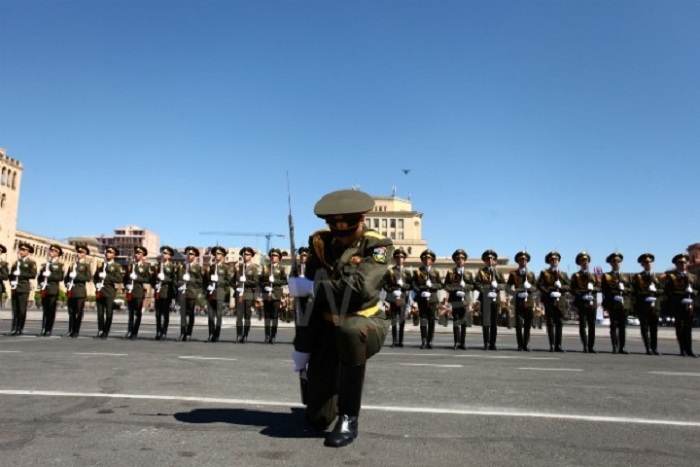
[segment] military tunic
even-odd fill
[[[280,305],[283,292],[283,286],[288,285],[288,277],[286,271],[279,264],[275,265],[264,266],[259,278],[259,286],[262,291],[264,312],[265,342],[274,343],[277,333]]]
[[[635,274],[632,278],[631,282],[632,288],[631,294],[633,302],[633,308],[640,321],[640,330],[647,354],[658,354],[657,347],[658,338],[659,310],[658,302],[663,294],[663,287],[657,274],[645,271]]]
[[[600,287],[596,279],[595,275],[588,271],[579,271],[574,273],[571,279],[571,291],[574,300],[573,303],[577,310],[579,317],[579,334],[583,347],[583,351],[587,353],[594,353],[597,302],[596,297]]]
[[[149,266],[145,261],[140,261],[131,264],[125,271],[124,280],[124,285],[127,292],[128,316],[128,326],[125,338],[137,339],[142,317],[143,304],[146,294],[145,285],[150,282],[150,273]]]
[[[35,261],[28,257],[17,259],[10,271],[9,277],[11,289],[12,317],[12,331],[21,334],[23,330],[26,319],[27,307],[29,296],[31,289],[31,281],[37,276],[37,267]]]
[[[627,318],[630,306],[630,295],[631,287],[629,279],[627,275],[614,271],[603,274],[601,283],[603,298],[603,308],[608,312],[610,319],[610,333],[613,353],[628,353],[625,349]]]
[[[161,340],[166,338],[169,325],[169,318],[172,301],[177,298],[177,265],[171,261],[160,261],[158,265],[151,270],[151,285],[154,289],[156,324],[156,340]]]
[[[664,288],[668,308],[674,317],[676,334],[677,340],[679,344],[681,356],[695,356],[692,349],[692,329],[694,310],[694,300],[698,293],[699,284],[696,274],[677,271],[671,271],[666,274]]]
[[[497,328],[497,320],[500,313],[500,308],[499,291],[504,290],[506,281],[502,273],[495,268],[486,266],[479,269],[475,277],[475,287],[479,292],[482,321],[482,330],[484,349],[496,350]]]
[[[209,265],[204,276],[204,283],[206,291],[208,312],[209,342],[216,342],[219,340],[222,326],[222,318],[224,306],[227,304],[230,297],[230,289],[234,284],[234,275],[228,267],[222,262]]]
[[[198,264],[189,262],[180,266],[178,273],[178,289],[180,297],[181,334],[178,340],[185,341],[190,340],[193,331],[195,319],[195,307],[201,303],[203,296],[204,270],[202,266]]]
[[[530,336],[534,312],[536,278],[534,273],[526,269],[519,269],[510,272],[506,283],[507,289],[513,296],[515,316],[516,339],[518,350],[522,350],[529,351]]]
[[[67,337],[78,337],[83,319],[84,309],[87,293],[86,283],[90,282],[92,278],[92,274],[90,266],[86,260],[80,260],[67,269],[64,281],[68,297],[68,303],[69,325]]]
[[[405,326],[405,311],[406,307],[409,303],[411,287],[411,275],[409,270],[404,266],[395,265],[389,268],[385,275],[383,288],[386,292],[386,299],[389,304],[389,312],[391,321],[392,343],[392,347],[396,346],[403,347],[403,342]]]
[[[65,274],[63,264],[56,260],[49,260],[40,269],[37,276],[37,281],[41,291],[42,313],[42,330],[40,335],[50,335],[54,325],[60,284],[63,280]]]
[[[93,280],[96,288],[96,302],[98,329],[98,337],[103,338],[107,338],[110,332],[113,319],[114,301],[116,297],[117,289],[117,285],[122,283],[124,273],[121,265],[114,261],[108,261],[102,263],[96,270],[93,276]]]
[[[235,283],[236,283],[237,313],[236,323],[237,341],[243,343],[247,341],[251,325],[251,319],[252,311],[255,306],[255,300],[259,290],[260,276],[261,270],[259,265],[252,263],[243,263],[238,266]]]
[[[467,314],[471,301],[471,293],[475,287],[475,281],[472,273],[465,271],[463,267],[455,267],[447,272],[444,282],[444,289],[448,294],[448,302],[451,306],[453,321],[453,335],[455,348],[460,348],[466,351],[466,338]]]
[[[420,323],[421,341],[422,339],[421,348],[432,348],[436,318],[439,311],[439,301],[437,292],[443,288],[441,277],[439,271],[431,266],[429,269],[424,265],[413,271],[411,279],[412,288],[415,293],[415,301],[418,305]]]
[[[546,325],[549,343],[550,347],[550,351],[562,351],[563,318],[566,308],[566,303],[565,294],[570,290],[570,281],[568,275],[558,269],[547,268],[541,271],[537,283],[537,287],[540,292],[540,296],[545,310]],[[558,298],[556,294],[562,294]]]

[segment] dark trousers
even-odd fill
[[[589,302],[581,300],[576,300],[575,305],[578,311],[579,319],[579,334],[585,352],[593,351],[595,343],[596,309],[592,302]]]
[[[155,302],[156,331],[156,336],[165,337],[168,331],[170,310],[171,300],[170,298],[158,298]]]
[[[25,324],[26,318],[27,307],[29,295],[28,293],[19,293],[14,290],[11,294],[12,318],[12,331],[22,332]]]
[[[103,295],[96,300],[98,330],[98,333],[103,332],[105,336],[109,334],[111,327],[113,318],[114,298],[113,296],[108,297],[108,296]]]
[[[247,339],[250,330],[252,309],[256,302],[252,299],[245,299],[238,302],[237,307],[236,328],[237,334],[237,338],[242,339]]]
[[[264,316],[265,338],[266,342],[272,341],[276,338],[278,323],[280,304],[280,300],[270,300],[266,299],[264,302]]]
[[[193,330],[195,319],[195,308],[197,301],[195,298],[188,298],[184,300],[184,306],[180,306],[180,315],[181,331],[184,336],[191,337]]]
[[[652,305],[645,302],[640,306],[636,306],[635,309],[637,315],[640,321],[640,330],[644,345],[647,352],[653,351],[657,351],[659,316],[654,305]]]
[[[432,343],[435,327],[435,322],[438,310],[438,302],[431,302],[427,299],[420,297],[416,300],[419,310],[420,329],[422,342]]]
[[[613,352],[620,351],[624,351],[626,340],[627,313],[622,305],[612,305],[608,310],[610,321],[610,329],[611,343],[613,348]]]
[[[51,295],[44,295],[42,298],[42,333],[51,333],[54,325],[56,312],[57,308],[57,301],[58,295],[53,294]]]
[[[533,307],[528,304],[527,299],[515,298],[515,317],[516,339],[519,350],[525,350],[529,348],[530,337],[533,319]]]
[[[545,308],[546,326],[550,349],[550,350],[557,349],[562,349],[563,320],[563,312],[559,306],[559,302],[554,300],[548,300],[544,302]]]
[[[453,330],[454,344],[466,347],[467,319],[466,320],[467,313],[467,309],[464,302],[457,302],[452,304]]]
[[[210,297],[207,301],[208,311],[208,317],[209,339],[211,341],[218,341],[218,340],[222,325],[223,302]]]
[[[79,335],[80,329],[82,323],[85,303],[86,299],[85,297],[76,298],[72,297],[68,299],[69,333],[73,335]]]
[[[500,311],[500,304],[497,299],[493,299],[489,297],[482,297],[481,311],[482,313],[482,331],[484,348],[496,349],[497,331],[497,322]],[[488,299],[488,304],[484,303]]]
[[[128,332],[133,336],[137,336],[141,324],[142,314],[143,298],[133,298],[128,301]]]
[[[399,306],[394,302],[390,302],[390,315],[391,323],[392,345],[403,345],[405,325],[404,303],[402,302]]]
[[[692,344],[692,331],[693,317],[690,311],[687,310],[684,305],[679,306],[674,313],[675,321],[675,327],[677,340],[679,344],[681,354],[689,355],[693,355]]]

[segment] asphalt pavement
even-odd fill
[[[97,341],[94,313],[87,313],[79,339],[58,338],[66,329],[65,309],[61,311],[52,338],[33,337],[40,329],[40,313],[31,311],[23,337],[0,336],[0,453],[3,465],[21,466],[264,465],[378,465],[579,466],[602,465],[629,466],[695,466],[700,456],[700,359],[679,357],[673,329],[663,328],[659,346],[662,356],[645,356],[637,327],[628,327],[630,355],[611,355],[607,329],[598,326],[597,356],[581,353],[576,326],[565,326],[564,354],[548,353],[544,330],[533,331],[532,353],[517,352],[513,330],[499,328],[499,352],[479,350],[481,328],[468,328],[468,351],[453,351],[450,327],[438,327],[434,350],[420,350],[417,328],[409,325],[404,349],[386,347],[369,362],[358,439],[348,447],[337,449],[323,447],[323,435],[305,429],[296,375],[291,370],[293,327],[283,323],[276,345],[263,344],[262,322],[255,320],[248,344],[234,344],[235,318],[226,317],[221,343],[206,343],[206,317],[198,316],[194,342],[176,343],[179,318],[172,314],[168,342],[154,342],[153,314],[145,315],[138,341],[123,341],[126,313],[117,313],[111,338]],[[10,330],[9,310],[0,311],[0,334]]]

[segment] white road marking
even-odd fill
[[[97,356],[129,356],[129,354],[117,353],[110,353],[90,352],[74,352],[73,355]]]
[[[482,355],[455,355],[455,357],[460,358],[472,358],[495,359],[500,359],[507,360],[505,359],[514,360],[561,360],[560,358],[554,357],[531,357],[509,356]]]
[[[696,377],[700,377],[700,373],[680,372],[665,372],[661,371],[655,372],[656,371],[652,371],[648,373],[651,374],[659,375],[674,376],[685,376]]]
[[[462,365],[454,364],[440,364],[420,363],[400,363],[397,365],[408,366],[425,366],[433,368],[460,368],[464,367]]]
[[[583,369],[563,368],[546,368],[526,367],[516,368],[520,370],[545,371],[558,371],[579,372],[583,372],[584,370]]]
[[[21,353],[21,351],[13,350],[0,350],[0,353]]]
[[[201,360],[211,360],[230,361],[237,361],[237,359],[235,358],[212,357],[191,356],[179,356],[178,358],[182,359]]]
[[[363,405],[362,410],[403,413],[424,414],[437,414],[508,417],[517,418],[556,419],[600,423],[610,423],[688,427],[700,428],[700,421],[653,419],[630,417],[596,416],[570,414],[562,413],[524,412],[516,411],[480,409],[457,409],[422,407],[375,406],[370,405]],[[148,400],[155,400],[237,405],[260,406],[296,407],[304,407],[300,403],[284,401],[275,401],[184,396],[121,394],[89,393],[50,391],[18,390],[0,390],[0,395],[11,395],[43,397],[67,397]]]

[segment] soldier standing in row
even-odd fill
[[[9,278],[9,266],[7,262],[0,257],[0,305],[3,305],[3,295],[5,292],[5,283]],[[0,244],[0,255],[4,255],[7,251],[7,249],[4,245]]]
[[[147,254],[146,248],[142,246],[136,246],[134,249],[134,258],[132,263],[127,269],[127,273],[124,277],[124,283],[127,293],[128,315],[128,325],[127,332],[124,338],[133,340],[137,339],[142,317],[143,304],[145,297],[145,284],[150,283],[150,274],[149,267],[144,258]]]
[[[432,349],[432,344],[435,327],[435,321],[439,308],[439,301],[437,292],[443,288],[440,275],[438,270],[432,267],[433,262],[437,259],[433,250],[427,249],[421,253],[420,258],[423,264],[419,269],[414,271],[411,280],[412,288],[416,294],[415,300],[418,305],[420,322],[421,344],[420,349]]]
[[[155,341],[165,340],[168,333],[170,309],[172,301],[177,295],[177,268],[174,262],[171,260],[174,254],[174,249],[167,245],[160,248],[161,257],[158,266],[152,271],[151,278],[151,283],[154,289],[156,328]]]
[[[255,253],[252,248],[246,246],[241,249],[242,261],[237,270],[237,284],[236,293],[237,297],[236,340],[240,343],[244,343],[247,341],[251,325],[251,320],[252,310],[255,306],[255,302],[257,290],[259,283],[260,269],[258,265],[252,262]]]
[[[10,272],[11,304],[12,306],[12,329],[9,335],[13,336],[18,335],[22,335],[26,319],[27,308],[31,285],[30,281],[36,277],[37,273],[37,268],[36,264],[28,255],[34,252],[34,247],[27,243],[19,243],[19,257],[13,266]]]
[[[475,279],[475,287],[480,293],[480,301],[482,320],[482,324],[483,346],[484,350],[498,350],[496,345],[497,335],[497,320],[500,313],[500,303],[498,295],[499,290],[503,290],[506,282],[503,276],[496,268],[498,256],[494,250],[489,249],[483,252],[482,259],[485,265],[477,273]]]
[[[601,284],[603,296],[603,307],[608,313],[610,320],[610,332],[612,347],[612,353],[629,354],[625,349],[627,317],[628,315],[630,286],[628,277],[620,272],[620,266],[623,259],[623,255],[617,252],[609,255],[606,260],[611,266],[611,272],[603,274]]]
[[[53,243],[49,248],[49,258],[39,271],[37,278],[41,292],[42,312],[42,326],[41,331],[37,337],[47,337],[51,336],[56,314],[58,297],[60,286],[65,274],[63,264],[57,259],[63,254],[61,246]]]
[[[574,298],[574,305],[578,311],[579,319],[579,331],[584,353],[598,353],[594,350],[595,340],[596,312],[597,308],[596,297],[598,291],[597,282],[595,275],[589,271],[590,255],[585,252],[581,252],[576,257],[576,264],[580,266],[580,270],[573,275],[571,279],[571,292]]]
[[[92,274],[91,269],[86,257],[89,252],[89,248],[87,244],[79,242],[76,246],[77,260],[67,271],[64,280],[68,298],[68,305],[69,323],[68,332],[62,337],[78,338],[83,318],[85,304],[87,296],[87,292],[86,283],[90,282],[92,278]]]
[[[230,288],[233,282],[233,275],[225,263],[226,250],[222,247],[217,245],[210,250],[215,259],[214,263],[209,265],[205,280],[207,295],[209,335],[206,342],[218,342],[220,338],[223,309],[226,303]]]
[[[301,321],[301,317],[306,313],[307,306],[309,302],[309,296],[305,297],[290,297],[290,300],[293,300],[294,304],[294,310],[296,314],[293,318],[295,323],[299,323]],[[306,278],[306,269],[309,253],[308,247],[300,247],[298,250],[298,261],[296,273],[296,277],[302,278]],[[291,277],[294,277],[293,273]]]
[[[277,332],[280,306],[280,302],[282,297],[282,289],[288,282],[288,278],[286,272],[279,265],[282,254],[278,248],[272,248],[268,254],[270,263],[267,267],[263,267],[262,272],[259,277],[260,282],[259,285],[263,292],[263,306],[265,337],[265,343],[274,344]]]
[[[676,269],[667,273],[664,287],[669,309],[674,317],[676,334],[680,349],[680,355],[698,358],[692,349],[692,325],[694,308],[694,300],[698,293],[699,284],[697,276],[687,272],[687,268],[689,257],[686,253],[673,256],[673,262],[676,267]]]
[[[568,292],[570,285],[568,274],[559,270],[559,264],[562,256],[556,251],[551,251],[545,257],[545,261],[550,267],[542,270],[538,278],[537,287],[540,292],[545,311],[546,325],[550,352],[565,352],[562,347],[564,306],[565,300],[561,294]]]
[[[310,254],[306,274],[314,279],[315,294],[308,322],[298,325],[294,343],[295,349],[292,355],[296,371],[305,371],[308,363],[307,404],[306,416],[309,423],[317,429],[325,429],[338,414],[337,423],[325,441],[325,446],[338,447],[352,443],[358,435],[358,422],[367,360],[380,351],[387,333],[385,315],[379,304],[382,285],[387,266],[387,257],[394,252],[391,240],[365,227],[365,213],[373,208],[374,200],[364,192],[345,190],[326,194],[314,207],[315,214],[326,221],[330,230],[322,230],[315,233],[309,239]],[[292,278],[292,282],[311,282],[306,279]],[[293,283],[292,290],[298,289]]]
[[[640,321],[640,329],[647,355],[659,355],[657,348],[657,341],[659,318],[659,308],[657,304],[657,299],[663,290],[658,276],[652,272],[652,264],[654,261],[654,255],[650,253],[644,253],[638,257],[638,262],[643,266],[643,271],[632,276],[632,289],[633,305],[635,313]]]
[[[106,339],[110,332],[113,318],[114,302],[116,297],[117,285],[122,283],[124,273],[120,264],[115,261],[115,257],[119,254],[119,250],[113,246],[108,246],[105,251],[105,259],[101,266],[97,268],[93,277],[96,288],[96,301],[98,332],[95,338]]]
[[[534,306],[534,296],[533,285],[537,282],[534,273],[528,270],[527,266],[532,257],[527,251],[521,251],[515,254],[515,260],[518,264],[519,268],[510,272],[507,281],[507,287],[514,296],[516,338],[518,351],[531,351],[529,344],[533,318]]]
[[[405,324],[405,307],[409,300],[409,295],[411,288],[411,276],[410,271],[405,268],[404,264],[407,254],[402,248],[397,248],[393,254],[394,266],[387,270],[385,275],[384,288],[386,292],[386,298],[389,303],[389,311],[391,322],[392,343],[390,347],[403,347],[403,343]]]
[[[465,271],[465,264],[468,256],[465,250],[461,249],[456,249],[451,256],[456,266],[447,272],[444,283],[444,289],[448,294],[448,302],[451,306],[452,310],[453,324],[454,350],[467,350],[466,344],[467,312],[470,302],[470,294],[474,287],[474,278],[470,272]]]
[[[186,260],[185,264],[181,266],[178,275],[178,289],[181,299],[180,311],[181,319],[181,333],[177,341],[186,341],[191,340],[195,319],[195,307],[201,299],[203,291],[203,269],[200,264],[195,263],[195,259],[199,256],[199,250],[193,246],[189,246],[185,248]]]

